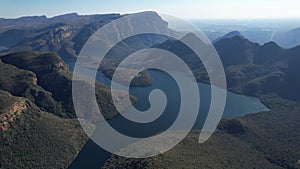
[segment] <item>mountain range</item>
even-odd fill
[[[279,31],[275,33],[274,32],[273,38],[272,40],[276,42],[281,46],[286,48],[290,48],[294,47],[298,45],[300,45],[300,28],[296,28],[286,31]]]
[[[281,47],[274,42],[269,42],[262,45],[252,42],[247,39],[239,32],[235,31],[224,36],[215,41],[213,45],[218,53],[224,67],[227,80],[227,85],[229,89],[238,93],[256,96],[260,94],[276,93],[283,97],[291,99],[299,100],[299,96],[293,91],[297,90],[299,82],[299,78],[295,72],[300,71],[296,65],[299,63],[300,46],[289,49],[285,49]],[[173,40],[169,40],[157,46],[157,47],[171,51],[179,56],[192,68],[197,80],[203,82],[210,82],[204,66],[195,54],[187,47],[179,41]],[[285,87],[289,85],[289,89]]]
[[[79,125],[74,109],[72,99],[72,74],[66,64],[74,63],[83,45],[91,35],[105,24],[124,16],[117,14],[91,15],[80,15],[73,13],[50,18],[44,16],[30,17],[24,17],[16,19],[0,19],[0,93],[0,155],[0,168],[67,168],[83,146],[88,138]],[[270,111],[229,119],[222,120],[215,135],[205,144],[197,147],[196,138],[197,131],[193,132],[173,150],[157,157],[146,159],[129,159],[113,156],[106,162],[104,168],[132,167],[139,168],[167,168],[182,167],[193,168],[197,167],[214,168],[243,168],[251,166],[253,168],[300,168],[299,106],[300,96],[297,91],[300,85],[300,46],[287,49],[281,47],[274,42],[269,42],[262,45],[250,41],[239,32],[235,31],[217,39],[213,44],[220,57],[224,67],[229,91],[258,97],[269,107]],[[130,53],[140,49],[154,47],[168,50],[176,54],[189,65],[199,82],[210,83],[207,73],[202,63],[189,48],[176,40],[159,36],[148,35],[135,37],[126,40],[113,48],[108,55],[104,71],[110,77],[118,63]],[[106,119],[114,118],[118,113],[113,106],[109,88],[97,82],[95,89],[100,109],[103,110]],[[151,26],[168,30],[167,24],[156,12],[145,12],[152,19]],[[135,96],[131,96],[132,102],[136,100]],[[145,74],[146,80],[150,79],[149,75]],[[145,79],[138,79],[141,83]],[[192,33],[186,36],[194,36]]]

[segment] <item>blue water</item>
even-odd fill
[[[130,93],[138,98],[138,101],[133,105],[140,110],[147,110],[150,106],[148,98],[150,92],[155,89],[160,89],[164,91],[167,97],[167,104],[164,112],[156,121],[146,124],[136,123],[129,121],[122,116],[118,116],[108,121],[111,126],[120,132],[135,137],[147,137],[165,130],[173,123],[177,116],[180,104],[180,94],[179,89],[174,79],[167,74],[156,70],[148,70],[153,80],[153,85],[146,87],[142,87],[130,88]],[[252,97],[235,94],[231,92],[227,92],[227,99],[223,117],[232,117],[243,116],[247,114],[268,110],[260,101],[259,99]],[[91,169],[96,168],[100,168],[103,164],[110,156],[111,154],[107,152],[98,146],[90,139],[69,168],[87,168]],[[200,130],[202,127],[207,115],[210,106],[211,88],[209,84],[197,83],[199,88],[201,99],[199,113],[195,124],[192,130]],[[110,87],[110,80],[104,76],[100,71],[97,75],[96,79],[106,85]],[[81,72],[88,75],[91,74],[91,70],[82,68]],[[72,65],[69,66],[72,70]]]

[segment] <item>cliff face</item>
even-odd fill
[[[0,131],[5,131],[9,129],[14,123],[17,119],[21,117],[23,111],[27,110],[28,106],[25,99],[23,98],[15,97],[6,92],[0,90],[1,99],[0,100],[1,107],[0,110]]]

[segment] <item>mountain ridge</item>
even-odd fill
[[[178,145],[175,149],[160,156],[149,159],[124,159],[114,156],[106,162],[106,167],[121,167],[128,166],[140,168],[144,167],[155,168],[181,167],[234,168],[238,168],[250,166],[258,168],[262,167],[277,168],[300,168],[296,161],[300,159],[299,152],[299,103],[300,97],[298,91],[300,84],[299,68],[300,58],[300,46],[290,49],[283,49],[274,42],[270,42],[263,45],[259,45],[239,36],[233,36],[221,40],[214,44],[223,62],[229,89],[237,93],[259,97],[265,105],[269,107],[272,111],[253,114],[242,117],[222,120],[216,133],[206,144],[199,146],[197,140],[198,133],[191,133],[186,140]],[[29,34],[34,37],[26,37],[24,42],[15,43],[19,40],[12,39],[9,45],[16,43],[15,47],[25,47],[24,49],[38,51],[36,52],[23,52],[4,54],[0,58],[0,97],[14,103],[17,97],[24,97],[31,105],[21,111],[21,116],[16,116],[16,120],[4,131],[0,132],[0,143],[1,147],[0,168],[67,168],[78,153],[88,138],[75,118],[75,114],[72,108],[70,85],[71,80],[64,61],[69,59],[74,61],[83,44],[93,32],[105,24],[121,16],[117,15],[99,15],[91,17],[83,17],[76,23],[70,22],[66,23],[44,24],[38,29],[25,24],[21,28],[27,31],[29,27],[37,31]],[[181,44],[172,39],[168,39],[154,46],[176,52],[193,69],[198,81],[208,82],[207,72],[201,63],[196,60],[194,54]],[[117,114],[112,107],[109,90],[99,83],[95,92],[99,94],[96,98],[103,98],[99,102],[99,107],[105,109],[107,119],[112,118]],[[130,43],[126,43],[119,51],[112,52],[112,57],[125,57],[116,54],[130,52],[136,47],[123,51]],[[61,17],[69,18],[78,17],[75,13]],[[144,44],[139,44],[142,48],[146,43],[152,44],[152,38]],[[71,31],[71,35],[64,40],[65,34]],[[83,27],[75,27],[84,23]],[[141,39],[133,39],[139,43]],[[92,22],[96,18],[97,22]]]

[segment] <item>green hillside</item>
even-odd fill
[[[230,119],[223,119],[219,125],[218,129],[208,141],[202,144],[198,143],[199,132],[195,131],[191,132],[180,144],[170,151],[156,157],[141,159],[128,159],[113,155],[105,164],[103,168],[179,168],[242,168],[264,168],[268,169],[283,168],[300,168],[300,141],[300,128],[300,107],[298,103],[288,101],[274,97],[270,97],[264,96],[264,103],[271,108],[272,111],[253,114],[242,117]]]
[[[1,147],[0,152],[0,168],[29,168],[27,169],[36,168],[65,168],[70,164],[87,140],[88,138],[80,126],[77,120],[63,119],[49,113],[40,110],[28,100],[26,102],[26,109],[22,110],[20,117],[16,119],[9,129],[5,131],[0,130],[0,143]],[[0,98],[5,98],[5,103],[9,102],[13,103],[20,98],[11,95],[6,92],[0,91]],[[3,100],[1,100],[1,107],[3,104]]]

